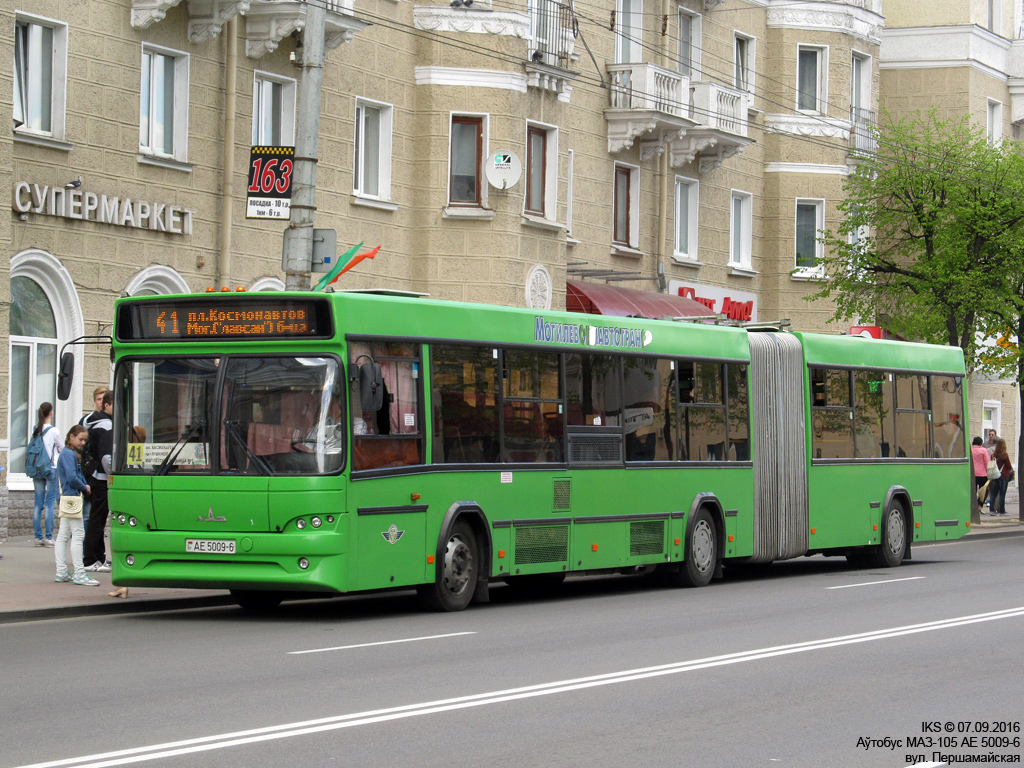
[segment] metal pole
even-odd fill
[[[309,290],[311,273],[317,153],[321,96],[322,70],[324,54],[325,10],[322,2],[306,2],[305,26],[303,32],[302,65],[303,71],[298,94],[298,113],[289,226],[284,234],[283,255],[283,267],[286,277],[286,290]]]

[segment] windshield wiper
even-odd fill
[[[225,419],[224,424],[226,428],[226,432],[234,442],[242,448],[246,455],[252,463],[259,471],[261,475],[274,476],[270,467],[264,459],[253,452],[241,434],[238,421]]]
[[[206,423],[205,417],[187,426],[185,431],[181,436],[161,463],[157,468],[155,474],[160,475],[166,474],[167,470],[180,453],[181,449],[200,429],[205,427]]]

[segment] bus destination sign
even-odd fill
[[[242,298],[197,300],[192,298],[121,305],[118,310],[118,338],[122,341],[203,341],[261,339],[328,338],[331,334],[329,303],[323,299],[280,298]]]

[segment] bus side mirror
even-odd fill
[[[370,362],[359,365],[359,380],[361,407],[363,411],[375,412],[381,409],[383,402],[383,378],[381,364],[374,362]]]
[[[59,369],[57,385],[57,396],[59,400],[66,401],[70,395],[74,371],[74,354],[71,352],[65,352],[61,358]]]

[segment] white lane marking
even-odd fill
[[[453,637],[476,634],[476,632],[468,631],[466,632],[461,632],[437,635],[367,643],[307,650],[288,652],[288,655],[299,655],[332,651],[352,649],[384,645],[404,643]]]
[[[544,696],[764,659],[885,639],[1003,619],[1024,617],[1024,606],[1016,608],[812,641],[784,645],[688,661],[660,665],[452,698],[216,735],[29,765],[19,768],[60,768],[68,765],[77,768],[104,768],[267,741],[462,709]]]
[[[927,577],[919,576],[915,577],[910,577],[894,579],[883,580],[871,582],[835,586],[826,588],[828,590],[842,589],[865,586],[870,586],[880,584],[884,584],[924,579]]]

